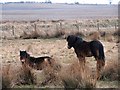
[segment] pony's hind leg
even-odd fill
[[[105,61],[103,60],[97,60],[97,70],[96,79],[99,80],[100,78],[101,71],[103,71],[105,65]]]

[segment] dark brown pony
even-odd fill
[[[22,65],[27,65],[33,68],[39,70],[41,70],[45,67],[43,66],[49,65],[53,64],[52,63],[51,59],[52,61],[52,58],[48,56],[39,57],[35,58],[36,57],[31,57],[30,54],[29,54],[25,51],[20,51],[20,60],[22,63]]]
[[[105,64],[105,61],[104,48],[101,42],[97,40],[94,40],[89,42],[85,41],[80,37],[73,35],[69,35],[67,38],[68,45],[68,49],[72,48],[73,47],[78,58],[81,65],[82,65],[82,69],[84,69],[85,61],[85,57],[90,57],[94,56],[95,60],[96,58],[97,64],[97,74],[96,78],[99,79],[100,77],[100,73],[103,68]]]

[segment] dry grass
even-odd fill
[[[12,80],[9,75],[9,71],[10,65],[9,65],[5,68],[3,68],[2,79],[2,88],[10,88],[11,86],[11,80]]]
[[[47,39],[52,38],[66,38],[69,34],[78,35],[83,36],[81,37],[85,36],[82,32],[76,31],[72,30],[74,31],[70,30],[71,31],[66,30],[68,31],[62,30],[53,30],[47,31],[43,31],[39,30],[41,31],[33,31],[28,34],[27,32],[23,31],[23,32],[20,36],[20,38],[25,39],[33,39],[42,38],[46,39],[49,38]]]
[[[32,83],[30,77],[31,77],[34,83],[33,84],[34,85],[40,87],[44,87],[49,86],[49,87],[53,86],[53,87],[57,86],[62,87],[66,87],[72,86],[72,88],[87,87],[95,87],[95,83],[96,83],[94,79],[94,74],[96,66],[94,59],[90,58],[91,57],[86,58],[87,62],[86,63],[89,67],[90,68],[86,67],[85,70],[88,70],[84,73],[81,73],[80,67],[77,62],[73,62],[78,60],[75,54],[73,49],[68,50],[67,48],[67,44],[66,40],[60,39],[38,39],[32,40],[34,39],[30,39],[26,40],[5,40],[3,41],[3,45],[0,49],[2,50],[0,50],[2,54],[3,70],[3,74],[2,79],[3,77],[3,82],[6,82],[7,80],[7,83],[2,83],[9,87],[15,87],[16,85],[20,85],[18,86],[21,87],[27,84],[29,86],[28,84],[32,84]],[[38,70],[34,70],[30,68],[28,68],[28,73],[26,70],[26,74],[24,72],[21,66],[21,64],[19,58],[19,50],[21,50],[22,49],[27,50],[32,53],[33,57],[35,55],[37,56],[45,54],[52,56],[53,54],[53,56],[57,62],[50,68],[48,67],[43,70],[45,71]],[[103,44],[105,48],[106,62],[106,64],[104,72],[102,74],[103,78],[100,79],[105,81],[110,79],[113,80],[117,80],[118,77],[117,70],[120,70],[118,67],[117,69],[117,64],[116,60],[118,60],[117,56],[118,54],[118,46],[117,44],[118,43],[101,41]],[[25,76],[31,72],[31,76],[28,75],[29,78],[25,77]],[[93,68],[94,72],[91,72],[91,68]],[[111,68],[112,70],[112,72],[116,72],[115,73],[111,73]],[[102,87],[102,86],[103,85],[99,86]],[[7,73],[9,74],[4,74]],[[27,82],[24,81],[26,80]],[[100,82],[99,80],[98,83]],[[67,83],[68,85],[65,84]],[[10,67],[9,65],[10,63]],[[65,64],[65,68],[64,66]]]
[[[1,25],[0,26],[3,30],[1,31],[2,35],[2,37],[0,38],[7,39],[16,39],[20,38],[27,39],[46,38],[65,38],[67,35],[72,34],[79,35],[83,37],[88,37],[92,35],[90,34],[94,34],[94,37],[91,37],[92,39],[97,38],[103,37],[103,41],[105,37],[106,38],[105,40],[111,41],[111,38],[111,37],[116,39],[116,36],[119,34],[116,34],[118,26],[118,24],[117,26],[118,21],[117,19],[113,19],[107,20],[109,19],[105,19],[101,20],[65,20],[60,21],[56,20],[46,21],[37,21],[19,22],[8,22],[4,23]],[[110,32],[110,35],[106,37],[103,35],[100,34],[104,32],[105,33]],[[99,21],[99,31],[97,25],[98,21]],[[13,32],[14,30],[14,34]],[[108,38],[109,36],[110,38]],[[112,40],[113,42],[113,39]]]
[[[78,62],[74,62],[74,63],[66,68],[62,67],[58,64],[54,64],[56,65],[52,67],[48,67],[44,69],[43,74],[44,77],[42,78],[44,78],[41,83],[36,83],[40,86],[38,87],[45,86],[57,86],[66,88],[64,89],[73,88],[75,89],[80,88],[95,88],[96,84],[96,80],[95,80],[94,76],[86,66],[85,71],[86,72],[82,72],[81,69],[81,67]]]
[[[93,40],[98,39],[96,40],[100,39],[101,35],[99,34],[101,33],[96,31],[91,33],[90,32],[89,37]]]
[[[108,80],[112,81],[119,80],[120,76],[120,69],[119,56],[119,52],[120,54],[119,49],[119,43],[114,43],[112,44],[108,43],[108,45],[107,43],[105,47],[106,51],[105,49],[106,60],[106,64],[103,73],[102,71],[102,76],[101,80]]]
[[[35,84],[35,80],[34,73],[33,73],[31,68],[25,65],[23,65],[22,68],[22,72],[20,74],[20,79],[25,81],[22,81],[19,83],[24,84]]]
[[[59,86],[61,82],[60,81],[59,73],[61,70],[61,66],[58,62],[54,61],[56,62],[52,63],[52,65],[47,67],[43,70],[44,79],[41,84],[41,86],[50,85],[48,86],[53,85],[51,86],[55,85],[53,86]]]
[[[102,76],[101,80],[108,80],[113,81],[117,80],[120,81],[120,63],[119,65],[118,60],[117,60],[113,59],[115,60],[111,60],[105,64],[107,64],[105,67],[104,71],[102,72]]]
[[[16,86],[17,85],[22,85],[29,84],[27,85],[34,84],[35,84],[35,80],[34,75],[30,68],[28,67],[23,66],[25,67],[17,66],[12,65],[14,64],[9,64],[3,67],[2,76],[2,88],[12,88]]]
[[[33,31],[29,34],[26,33],[28,32],[23,31],[23,33],[20,37],[20,38],[25,39],[33,39],[31,38],[36,39],[41,36],[39,34],[37,31]]]
[[[42,71],[41,73],[39,72],[37,72],[28,67],[25,67],[17,66],[17,69],[13,68],[12,64],[6,65],[7,66],[3,67],[2,84],[3,88],[12,88],[16,86],[27,85],[34,85],[32,84],[39,86],[37,87],[46,86],[55,86],[64,87],[66,89],[75,88],[73,89],[82,88],[95,88],[96,86],[96,81],[94,76],[95,72],[94,74],[89,67],[85,66],[85,70],[86,71],[82,72],[80,64],[76,61],[75,61],[70,65],[66,67],[67,68],[61,67],[62,66],[58,63],[54,64],[53,67],[49,67],[49,66]],[[120,68],[118,66],[117,62],[109,62],[111,63],[107,63],[107,64],[104,71],[102,72],[102,76],[101,80],[119,80],[120,77],[118,75],[118,70],[120,70]],[[35,75],[37,75],[37,77],[41,78],[39,82],[35,82],[38,81],[35,79],[37,79]],[[112,75],[111,73],[112,71]]]
[[[2,85],[3,87],[1,88],[12,88],[24,85],[35,85],[39,87],[47,85],[59,85],[59,81],[57,80],[59,80],[58,73],[61,69],[61,65],[57,62],[54,61],[50,64],[52,65],[47,66],[41,71],[42,70],[38,70],[32,69],[32,68],[25,64],[21,65],[23,64],[17,64],[15,67],[15,63],[7,64],[3,66],[2,77]],[[39,80],[41,81],[38,81]]]
[[[95,79],[90,71],[90,69],[87,69],[89,68],[85,66],[84,71],[85,69],[84,73],[81,69],[81,67],[79,63],[77,62],[75,62],[66,69],[62,71],[60,75],[61,75],[62,82],[65,89],[74,88],[74,89],[81,88],[95,88],[96,83]]]
[[[117,31],[110,32],[102,31],[95,31],[85,32],[87,31],[83,32],[85,31],[71,30],[66,30],[62,29],[64,30],[53,30],[45,31],[39,30],[41,31],[36,31],[36,30],[31,32],[28,34],[27,32],[23,31],[23,32],[20,36],[20,38],[25,39],[33,39],[42,38],[46,39],[49,38],[47,39],[52,38],[65,38],[69,35],[72,34],[73,35],[77,35],[83,37],[88,38],[92,40],[97,39],[106,41],[111,42],[118,42],[118,34],[116,34]]]

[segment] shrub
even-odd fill
[[[120,65],[117,60],[108,60],[110,61],[106,63],[107,65],[106,64],[104,71],[100,74],[102,74],[101,80],[113,80],[111,81],[115,80],[119,80],[120,82]]]
[[[34,74],[29,67],[23,66],[24,67],[19,66],[15,67],[17,66],[10,64],[8,65],[7,65],[3,67],[2,76],[2,88],[12,88],[16,86],[14,85],[19,85],[24,84],[22,85],[29,84],[35,84],[35,79]]]
[[[61,84],[61,82],[60,78],[59,73],[61,70],[61,66],[62,65],[58,64],[58,62],[54,62],[56,61],[52,62],[51,66],[47,66],[43,71],[44,75],[44,79],[42,83],[40,84],[44,86],[45,85],[52,85],[56,86],[57,84],[57,86]]]
[[[7,89],[5,88],[10,88],[11,86],[11,79],[9,75],[9,73],[10,65],[9,65],[6,67],[2,68],[3,72],[2,70],[2,88]]]
[[[92,40],[96,40],[100,39],[100,34],[97,30],[96,32],[92,32],[88,35],[90,36]]]
[[[85,66],[85,70],[86,71],[82,72],[81,67],[78,62],[73,63],[67,70],[65,70],[61,73],[61,77],[64,88],[66,89],[73,88],[71,89],[84,88],[94,88],[96,83],[95,79],[92,78],[92,75],[89,69]]]
[[[33,31],[29,34],[26,33],[28,32],[23,31],[23,34],[19,36],[21,37],[19,38],[26,39],[36,39],[41,36],[39,34],[37,31]]]
[[[23,65],[21,68],[21,73],[18,75],[20,84],[35,84],[35,80],[34,73],[33,73],[31,68],[29,66]]]

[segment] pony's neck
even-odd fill
[[[83,40],[82,42],[78,40],[73,46],[74,49],[78,49],[78,48],[83,46],[85,42],[86,44],[87,42]]]
[[[30,56],[27,52],[27,59],[30,60]]]
[[[35,57],[31,57],[30,54],[28,58],[29,60],[30,61],[34,62],[36,60]]]

